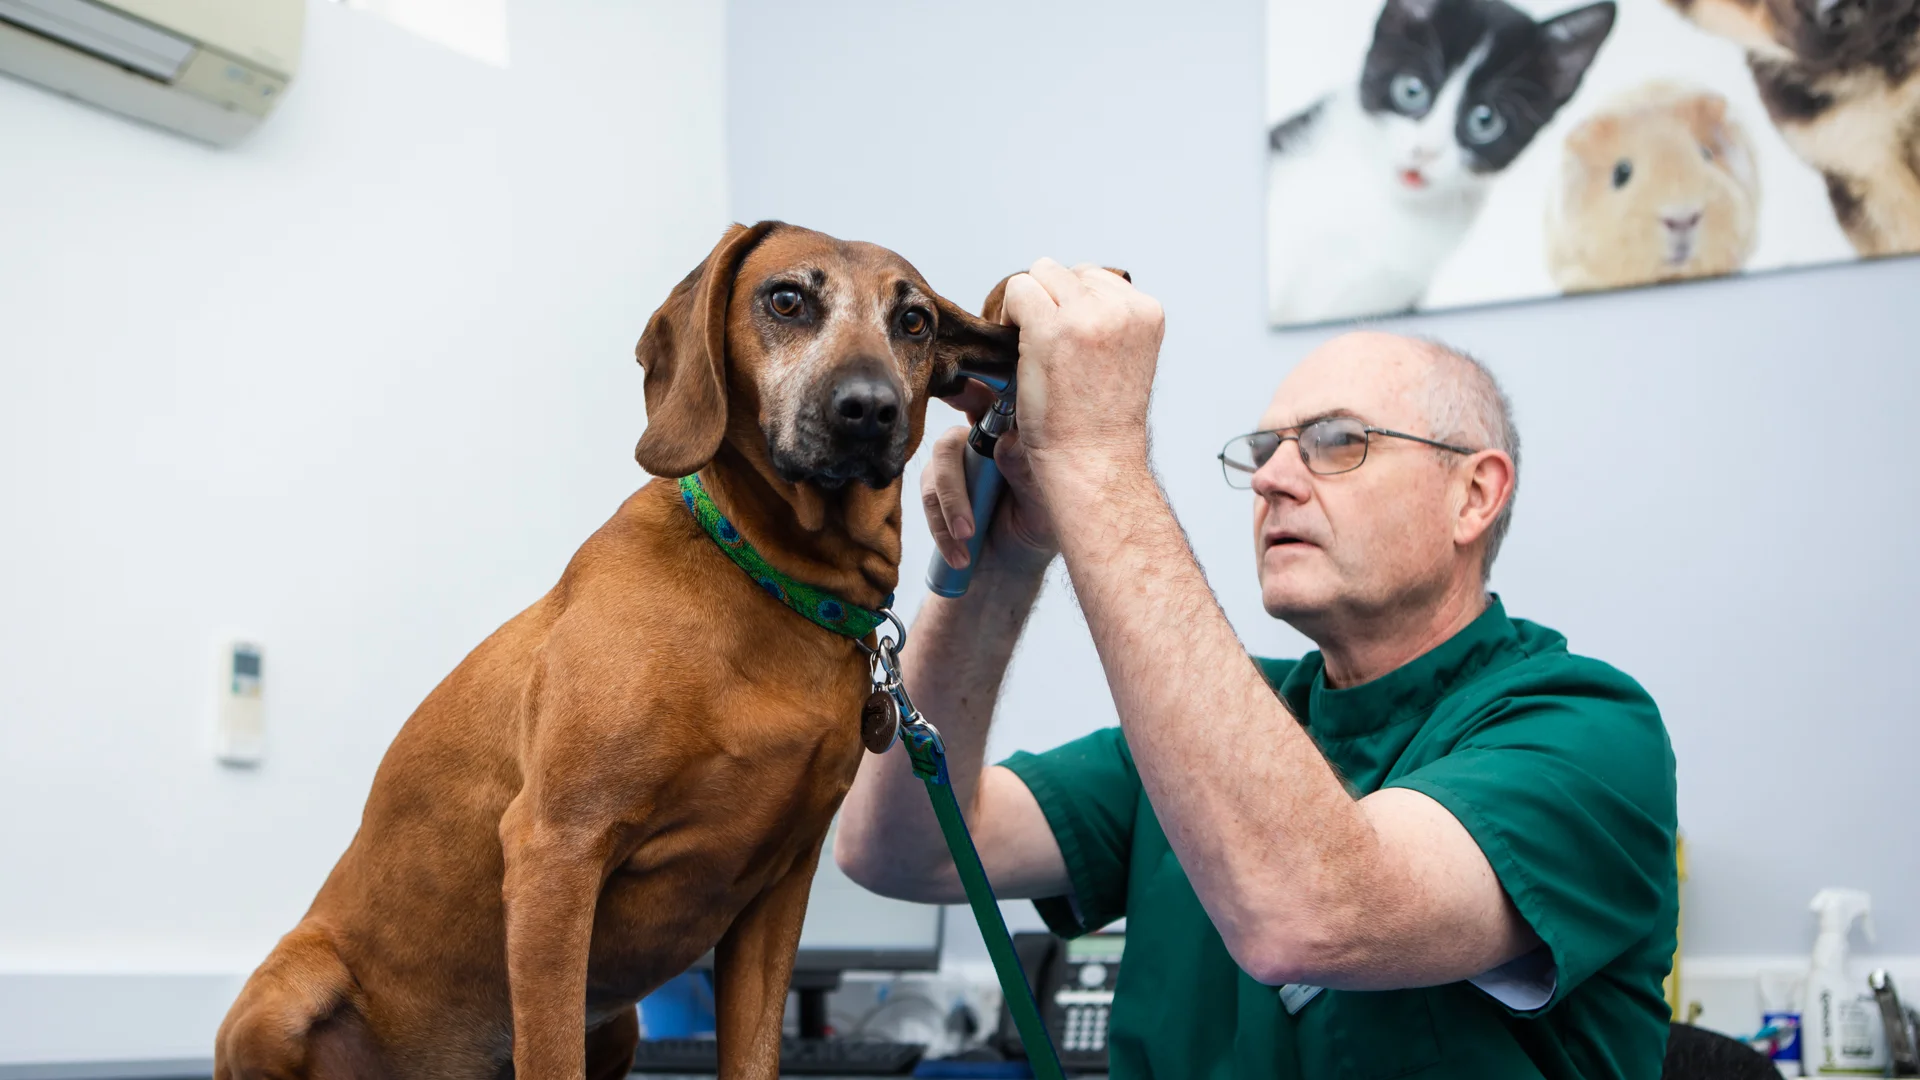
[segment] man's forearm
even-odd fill
[[[915,704],[940,730],[956,797],[973,822],[991,719],[1008,664],[1044,580],[1046,563],[1029,560],[1027,566],[1007,567],[986,563],[975,574],[967,594],[959,600],[930,596],[913,621],[909,643],[901,658],[905,685]],[[866,756],[841,812],[835,855],[856,867],[865,883],[891,893],[929,899],[957,899],[958,880],[922,782],[914,775],[904,747],[897,746],[884,756]]]
[[[1364,903],[1378,838],[1315,745],[1253,667],[1206,582],[1161,491],[1143,462],[1049,485],[1069,573],[1100,655],[1142,784],[1173,849],[1223,938],[1251,971],[1247,953],[1298,940],[1303,965],[1328,961],[1317,942],[1350,921],[1339,906]]]

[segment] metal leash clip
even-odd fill
[[[879,611],[895,629],[891,638],[875,629],[876,645],[870,648],[863,642],[856,642],[869,656],[873,690],[862,709],[862,742],[871,753],[886,753],[904,736],[916,774],[925,779],[946,783],[944,749],[937,730],[915,707],[905,687],[898,657],[907,640],[907,628],[890,609],[883,608]]]

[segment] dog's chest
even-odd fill
[[[862,750],[853,718],[818,712],[788,715],[783,722],[770,716],[735,719],[718,731],[715,750],[691,759],[662,787],[649,811],[634,823],[633,847],[604,887],[597,908],[592,960],[594,997],[617,1000],[638,996],[714,947],[743,910],[818,853],[833,816],[852,781]]]
[[[858,768],[862,750],[858,730],[862,683],[839,674],[816,673],[808,686],[740,679],[713,689],[696,744],[687,749],[636,821],[636,842],[624,868],[633,873],[653,873],[681,866],[708,880],[716,904],[740,888],[755,893],[823,835]]]

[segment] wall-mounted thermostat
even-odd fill
[[[264,756],[264,725],[262,649],[258,643],[240,640],[221,642],[218,655],[214,726],[215,754],[220,762],[231,765],[252,765],[260,763]]]

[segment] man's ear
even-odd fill
[[[980,317],[973,316],[943,298],[935,298],[940,314],[936,336],[936,366],[929,392],[933,397],[947,397],[964,391],[966,379],[964,372],[969,370],[1009,379],[1013,376],[1018,360],[1018,329],[1003,324],[1006,286],[1014,275],[1008,275],[995,284],[983,302]],[[1108,268],[1111,272],[1131,282],[1131,277],[1125,270]]]
[[[752,226],[731,225],[707,258],[677,285],[649,321],[634,353],[644,371],[647,426],[634,451],[637,462],[651,475],[676,478],[694,473],[712,459],[723,437],[726,419],[726,315],[734,281],[744,257],[780,222],[764,221]]]
[[[1466,480],[1465,496],[1461,507],[1462,519],[1461,525],[1472,533],[1467,537],[1456,536],[1457,543],[1470,544],[1485,536],[1512,500],[1517,483],[1517,469],[1511,457],[1503,451],[1489,450],[1474,454]]]

